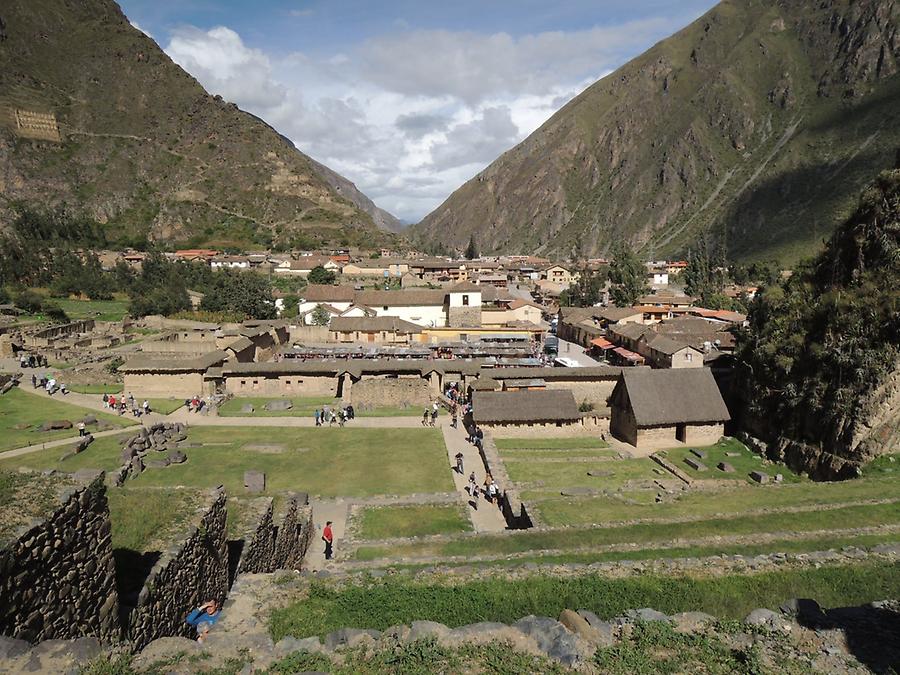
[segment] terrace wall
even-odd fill
[[[262,498],[253,501],[251,508],[256,510],[253,528],[244,535],[244,546],[237,570],[237,574],[246,573],[272,572],[271,566],[274,556],[276,537],[276,529],[273,522],[273,500],[269,498]]]
[[[225,378],[225,389],[231,394],[238,397],[243,396],[290,396],[311,397],[316,396],[333,397],[337,396],[339,378],[331,375],[297,374],[267,376],[247,374],[243,375],[229,376]]]
[[[192,637],[192,628],[185,623],[185,616],[197,605],[210,599],[223,602],[228,589],[228,556],[226,540],[226,494],[222,491],[212,491],[209,502],[198,510],[199,520],[178,544],[166,551],[150,572],[139,595],[137,605],[128,618],[128,633],[134,647],[139,650],[157,638],[171,636]]]
[[[308,549],[312,536],[312,509],[296,495],[290,495],[287,499],[283,520],[278,528],[274,549],[273,562],[270,572],[279,569],[301,569],[302,563]]]
[[[69,639],[90,635],[110,644],[121,639],[114,561],[110,535],[110,521],[102,471],[84,485],[67,490],[62,496],[59,505],[45,519],[26,528],[0,551],[0,634],[34,642],[51,639]]]
[[[171,396],[187,398],[205,393],[203,373],[198,372],[190,373],[124,373],[124,390],[133,393],[139,398],[167,398]]]

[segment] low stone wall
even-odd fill
[[[381,407],[397,407],[414,405],[425,406],[431,402],[431,393],[428,380],[417,376],[413,377],[389,378],[364,378],[352,385],[350,396],[350,400],[355,406],[366,405]]]
[[[244,546],[237,569],[237,574],[272,572],[271,566],[274,559],[276,536],[276,529],[273,522],[273,498],[260,498],[253,501],[250,508],[254,513],[249,519],[253,525],[244,535]]]
[[[159,637],[178,636],[190,637],[193,629],[185,623],[185,616],[197,605],[209,599],[224,600],[228,587],[228,557],[226,539],[226,494],[222,491],[213,491],[210,496],[211,502],[199,509],[199,521],[177,545],[165,552],[151,571],[139,595],[137,604],[128,619],[128,634],[133,645],[137,650]]]
[[[561,426],[557,426],[556,423],[532,424],[482,424],[483,429],[490,429],[493,435],[499,438],[543,438],[598,437],[609,433],[609,417],[599,413],[585,413],[580,420],[565,423]]]
[[[99,471],[79,486],[67,489],[61,497],[61,503],[43,520],[23,528],[0,552],[0,634],[35,642],[51,639],[69,639],[88,635],[109,643],[121,640],[115,570],[110,534],[110,523],[103,473]]]
[[[277,531],[277,536],[274,546],[271,571],[278,569],[289,569],[300,570],[311,540],[312,532],[312,509],[306,503],[306,499],[293,494],[288,496],[283,519]]]
[[[499,485],[504,489],[500,499],[500,507],[509,529],[527,529],[533,527],[534,523],[528,511],[526,504],[519,499],[517,490],[512,485],[491,434],[485,434],[480,454],[486,470]]]

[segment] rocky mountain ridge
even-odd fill
[[[700,231],[712,231],[733,258],[793,260],[807,254],[851,211],[860,188],[880,169],[889,168],[900,141],[900,5],[892,0],[829,0],[815,4],[796,0],[725,0],[700,19],[588,88],[531,135],[467,183],[410,231],[419,243],[462,249],[474,233],[483,251],[524,251],[563,256],[604,254],[621,238],[653,256],[684,254]]]
[[[11,0],[0,7],[0,198],[0,223],[18,203],[40,208],[61,206],[105,223],[112,239],[125,243],[150,239],[194,245],[249,247],[278,243],[308,245],[333,243],[374,244],[386,242],[391,237],[378,227],[393,225],[392,217],[378,209],[348,181],[295,149],[294,145],[261,120],[208,93],[161,50],[152,39],[133,27],[113,0],[85,0],[76,4],[57,0]]]

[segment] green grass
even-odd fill
[[[69,390],[76,393],[101,395],[106,394],[119,394],[122,390],[122,384],[77,384],[68,386]]]
[[[674,546],[670,547],[630,549],[623,551],[601,551],[582,553],[570,553],[524,556],[516,557],[512,562],[508,559],[455,562],[451,561],[441,562],[442,567],[472,566],[482,568],[507,567],[511,564],[520,565],[529,563],[542,564],[583,564],[664,559],[698,558],[722,555],[739,555],[747,557],[775,553],[803,553],[813,551],[826,551],[851,546],[866,548],[884,544],[897,544],[900,540],[900,532],[843,536],[821,535],[796,535],[791,538],[774,538],[764,543],[739,545]],[[389,569],[420,569],[431,565],[426,563],[386,564]]]
[[[571,438],[517,438],[507,439],[499,438],[494,440],[498,450],[524,449],[537,450],[562,450],[595,448],[599,449],[608,448],[609,444],[599,438],[591,437],[575,437]]]
[[[110,425],[121,427],[134,424],[133,420],[105,414],[62,402],[59,397],[51,398],[30,394],[15,388],[0,397],[0,451],[12,449],[57,439],[78,436],[78,431],[74,429],[40,432],[36,430],[44,421],[67,420],[75,423],[90,413]],[[52,452],[61,453],[60,448],[54,448]]]
[[[186,463],[159,469],[147,468],[134,483],[141,487],[181,485],[200,488],[211,488],[221,484],[233,495],[244,495],[243,476],[245,470],[259,470],[267,473],[267,493],[293,490],[326,496],[353,496],[360,497],[453,491],[453,485],[445,447],[439,429],[373,429],[355,428],[312,429],[229,427],[197,427],[189,429],[187,441],[208,444],[201,447],[187,447],[184,451],[189,459]],[[58,461],[62,450],[54,448],[0,461],[0,468],[26,466],[40,469],[53,468],[69,471],[85,467],[113,469],[120,465],[120,448],[125,436],[100,438],[85,451],[63,462]],[[278,454],[246,448],[253,445],[281,445],[283,451]]]
[[[760,533],[798,532],[834,529],[836,522],[842,528],[867,527],[900,522],[900,503],[857,505],[828,510],[791,513],[767,513],[715,519],[673,523],[648,521],[636,524],[597,528],[526,532],[512,536],[487,535],[476,538],[460,539],[441,542],[421,542],[388,547],[360,547],[356,554],[357,559],[364,560],[392,557],[450,556],[503,555],[543,550],[562,550],[604,545],[630,544],[651,546],[680,539],[694,539],[721,536],[743,535],[750,536]]]
[[[148,399],[151,411],[157,413],[164,415],[170,414],[184,405],[184,399],[167,399],[151,398],[153,399]]]
[[[67,481],[67,477],[53,476],[45,476],[37,474],[22,474],[0,470],[0,541],[12,534],[17,528],[27,524],[32,518],[45,517],[59,502],[59,494],[62,487]]]
[[[455,533],[471,530],[471,524],[468,518],[458,505],[443,505],[428,504],[424,505],[414,505],[366,507],[359,511],[357,536],[362,539],[381,539]]]
[[[287,399],[289,397],[276,398],[252,397],[235,397],[225,402],[219,409],[219,415],[227,417],[313,417],[315,411],[327,405],[334,409],[341,401],[332,397],[290,397],[293,405],[292,409],[283,411],[267,411],[264,407],[267,402]],[[247,404],[253,405],[254,413],[247,413],[241,412],[241,407]]]
[[[784,482],[791,483],[799,482],[804,479],[792,471],[784,464],[770,462],[765,464],[760,457],[752,452],[736,439],[728,438],[715,445],[697,448],[707,453],[707,459],[700,459],[690,452],[691,448],[679,448],[667,450],[662,452],[673,464],[693,478],[698,479],[726,479],[744,481],[751,481],[749,473],[754,470],[759,470],[768,474],[772,480],[777,473],[782,474]],[[697,459],[707,467],[707,471],[697,471],[685,463],[686,458]],[[726,473],[716,468],[720,462],[728,463],[735,469],[735,473]],[[727,457],[726,452],[739,453],[734,457]]]
[[[50,300],[64,310],[71,320],[77,320],[93,318],[99,321],[121,321],[128,313],[129,300],[121,297],[116,299],[106,301],[94,300],[80,300],[65,298],[54,298]]]
[[[635,519],[694,516],[711,516],[737,513],[765,508],[781,508],[797,506],[823,505],[867,499],[880,499],[896,490],[896,476],[872,472],[857,480],[829,483],[805,481],[795,484],[776,486],[772,485],[762,486],[735,481],[732,487],[716,490],[690,491],[677,496],[672,502],[653,503],[654,490],[641,491],[650,498],[638,504],[630,504],[617,498],[601,495],[583,498],[543,498],[547,495],[534,491],[523,492],[521,496],[536,512],[542,523],[550,526],[565,525],[583,525]],[[630,498],[637,495],[626,493]]]
[[[602,618],[610,618],[636,607],[652,607],[669,614],[684,611],[704,611],[720,618],[742,618],[754,608],[778,605],[791,597],[814,597],[825,607],[855,605],[900,594],[900,568],[894,563],[874,562],[865,564],[789,570],[709,578],[673,577],[649,574],[620,579],[591,575],[569,578],[542,576],[512,580],[497,578],[453,585],[429,584],[391,576],[336,588],[320,582],[312,582],[307,598],[272,613],[269,627],[276,641],[289,634],[298,637],[322,635],[345,626],[380,629],[417,620],[435,620],[452,627],[483,621],[512,623],[529,614],[556,617],[564,608],[589,609]]]
[[[590,462],[543,462],[538,459],[516,459],[506,459],[505,463],[510,480],[518,484],[527,484],[544,489],[556,489],[570,487],[616,488],[631,480],[650,480],[658,476],[653,471],[657,466],[652,460],[645,458]],[[601,471],[611,475],[597,476],[589,476],[587,472],[593,470]]]
[[[165,489],[143,489],[130,486],[110,489],[107,493],[110,512],[112,547],[118,549],[126,549],[137,552],[163,548],[172,543],[169,539],[176,534],[179,528],[187,524],[201,503],[201,498],[197,491],[171,488]]]

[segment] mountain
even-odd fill
[[[900,146],[900,2],[890,0],[725,0],[701,18],[588,88],[559,111],[529,137],[462,186],[409,233],[418,243],[463,248],[474,233],[482,251],[535,252],[547,255],[602,254],[621,238],[653,256],[684,254],[699,233],[710,229],[732,258],[793,260],[817,247],[853,209],[855,196],[873,173],[891,166],[895,149]]]
[[[736,394],[744,403],[739,407],[742,426],[767,442],[769,455],[813,476],[828,479],[853,477],[876,456],[896,451],[900,444],[900,297],[896,291],[900,278],[900,161],[896,170],[883,172],[861,195],[856,212],[837,229],[820,254],[779,285],[764,289],[750,309],[751,330],[740,335],[737,353],[739,364]]]
[[[151,239],[186,245],[256,247],[274,242],[304,246],[332,243],[375,245],[393,238],[376,226],[391,226],[392,220],[341,177],[306,156],[262,120],[205,91],[200,84],[167,57],[151,38],[134,28],[112,0],[5,0],[0,6],[0,227],[17,203],[40,208],[65,204],[67,210],[104,222],[110,235],[123,243]]]
[[[369,215],[378,228],[391,232],[398,233],[405,229],[404,224],[390,213],[376,206],[374,202],[358,189],[354,183],[315,160],[310,160],[318,173],[328,182],[337,193],[349,200],[361,210]]]

